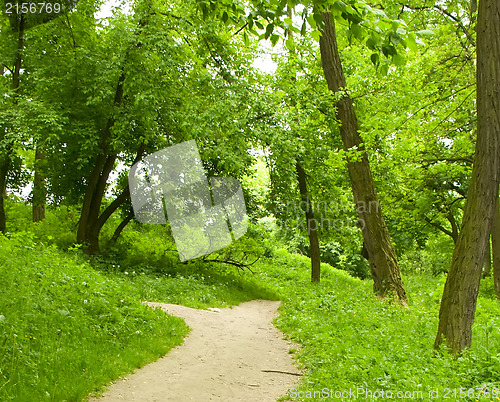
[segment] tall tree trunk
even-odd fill
[[[301,165],[297,162],[296,167],[302,203],[305,205],[305,215],[310,246],[311,268],[311,282],[320,282],[320,254],[319,243],[317,234],[318,224],[314,217],[314,215],[310,204],[310,200],[307,188],[306,175]]]
[[[4,205],[5,193],[6,195],[7,176],[10,168],[11,158],[11,154],[13,146],[12,142],[9,142],[5,147],[3,154],[0,160],[0,232],[5,233],[6,229],[6,218]],[[24,35],[25,19],[23,15],[20,15],[17,33],[17,51],[15,56],[13,73],[12,76],[12,87],[14,94],[14,102],[17,102],[17,97],[19,96],[20,78],[24,45]]]
[[[361,153],[356,160],[348,159],[347,164],[355,203],[362,229],[365,245],[368,252],[371,271],[374,283],[373,288],[375,293],[383,297],[393,293],[402,303],[406,303],[406,293],[401,278],[396,256],[388,230],[383,218],[363,142],[358,132],[359,128],[352,101],[348,94],[344,94],[338,102],[336,115],[338,120],[341,124],[340,129],[344,149],[348,151],[357,149]],[[334,20],[330,13],[324,13],[323,18],[324,26],[320,42],[321,59],[324,73],[329,88],[332,92],[336,93],[346,88],[346,84],[337,45]]]
[[[1,190],[0,197],[0,232],[5,233],[6,229],[6,217],[5,212],[4,201],[7,197],[6,184],[7,175],[9,166],[4,160],[0,168],[0,192]]]
[[[492,259],[491,258],[491,248],[489,238],[488,238],[486,250],[484,258],[484,261],[482,271],[482,277],[485,278],[491,276]]]
[[[90,254],[94,254],[99,252],[98,244],[90,238],[90,232],[92,227],[97,221],[108,178],[116,159],[116,154],[109,154],[109,146],[111,139],[111,130],[115,122],[111,116],[108,120],[100,141],[100,152],[96,159],[94,167],[88,179],[88,183],[86,188],[77,234],[77,242],[86,245],[85,250]],[[114,102],[115,106],[121,106],[123,95],[123,86],[125,79],[125,74],[122,70],[116,89]]]
[[[88,252],[92,254],[98,253],[100,251],[99,240],[100,231],[111,215],[126,201],[130,198],[130,193],[128,185],[126,187],[100,215],[95,213],[95,211],[99,212],[101,203],[105,188],[105,182],[100,181],[98,187],[98,193],[102,195],[99,200],[99,207],[91,208],[92,213],[89,215],[87,233]],[[141,160],[146,148],[145,144],[143,142],[138,150],[135,158],[131,165],[133,165]],[[106,179],[110,174],[105,167]],[[108,160],[108,168],[113,166]],[[102,178],[105,175],[101,175]]]
[[[45,214],[46,192],[44,176],[43,171],[43,165],[45,158],[45,154],[41,147],[38,145],[35,151],[35,159],[33,189],[32,216],[33,222],[39,222],[45,219]]]
[[[500,301],[500,208],[500,200],[499,203],[495,209],[493,219],[491,234],[492,258],[494,286],[496,296]]]
[[[314,214],[311,206],[309,194],[307,187],[307,179],[306,174],[300,162],[296,162],[296,169],[298,180],[300,194],[302,203],[305,204],[305,215],[310,248],[311,268],[311,281],[320,283],[320,275],[321,271],[319,242],[317,233],[318,227],[318,223],[314,217]],[[295,51],[291,49],[290,54],[292,61],[292,74],[291,79],[294,84],[296,83],[296,75],[295,66],[293,65],[295,58]],[[295,114],[293,119],[294,119],[295,124],[298,124],[298,114],[299,112],[296,104],[296,100],[292,96],[292,104]],[[291,7],[287,5],[287,13],[289,18],[293,20],[293,11]],[[288,37],[293,39],[294,32],[290,29],[287,33]]]
[[[477,107],[478,123],[476,148],[471,180],[459,237],[453,253],[451,266],[445,285],[439,315],[439,325],[434,347],[438,348],[444,342],[453,354],[458,354],[464,349],[470,347],[472,334],[472,326],[474,318],[482,266],[498,198],[500,171],[500,69],[498,63],[500,59],[500,2],[496,0],[480,0],[479,5],[477,28]]]

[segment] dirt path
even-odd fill
[[[240,401],[253,402],[274,401],[285,394],[289,388],[293,388],[300,378],[299,373],[289,352],[292,345],[282,339],[282,334],[270,323],[276,315],[279,302],[260,300],[254,300],[229,309],[198,310],[176,305],[157,303],[147,303],[152,306],[159,306],[170,314],[184,318],[192,330],[182,345],[173,349],[163,358],[138,370],[132,375],[116,381],[100,399],[90,399],[98,402],[131,401],[157,402],[170,401],[182,402],[187,401]]]

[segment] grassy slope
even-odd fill
[[[101,262],[106,274],[95,272],[77,252],[62,253],[53,247],[34,246],[26,235],[12,240],[0,239],[0,400],[79,400],[87,393],[123,373],[154,359],[179,342],[187,330],[181,321],[150,310],[140,304],[139,300],[163,301],[200,308],[231,305],[256,298],[282,299],[283,303],[276,324],[282,331],[302,345],[296,357],[308,371],[299,388],[303,391],[358,388],[393,390],[421,390],[425,393],[436,388],[480,387],[489,384],[498,388],[500,384],[500,309],[498,301],[494,300],[490,282],[485,282],[478,303],[472,351],[458,360],[437,357],[432,350],[443,280],[425,275],[405,277],[410,303],[409,309],[377,301],[372,295],[370,281],[357,280],[340,271],[324,266],[321,285],[310,284],[309,259],[277,250],[272,258],[262,259],[254,267],[255,274],[242,274],[222,266],[216,267],[200,264],[176,264],[166,257],[170,246],[152,232],[134,233],[135,241],[123,243],[129,252],[127,257],[118,249],[120,257]]]
[[[12,239],[0,238],[0,401],[47,401],[81,400],[86,394],[120,375],[157,358],[181,342],[188,329],[181,319],[170,317],[159,310],[154,311],[141,304],[133,295],[126,293],[118,283],[97,273],[76,253],[62,253],[53,247],[35,246],[28,235],[19,235]]]

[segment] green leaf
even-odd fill
[[[398,53],[394,46],[390,45],[384,45],[383,47],[382,45],[382,50],[383,54],[387,57],[392,56]]]
[[[388,74],[389,66],[387,63],[385,63],[380,66],[379,71],[381,75],[386,76]]]
[[[385,12],[382,10],[375,8],[371,8],[371,10],[370,11],[375,15],[379,17],[388,18]]]
[[[300,33],[301,33],[301,35],[305,36],[307,31],[307,25],[305,21],[302,25]]]
[[[380,57],[378,53],[373,53],[370,57],[371,60],[374,65],[378,67],[380,59]]]
[[[323,22],[321,13],[318,12],[314,12],[313,17],[315,21],[317,26],[322,26]]]
[[[389,35],[389,41],[395,46],[397,46],[400,42],[401,38],[400,35],[394,32],[391,32]]]
[[[264,28],[263,24],[258,21],[255,21],[255,25],[260,29],[263,30]]]
[[[307,20],[310,25],[313,29],[316,29],[317,25],[316,20],[315,20],[313,15],[309,15],[307,18]]]
[[[363,27],[358,24],[352,24],[350,28],[350,30],[355,38],[359,40],[362,40],[364,35],[364,31]]]
[[[276,45],[280,38],[280,36],[276,34],[272,34],[271,37],[271,43],[273,47]]]
[[[319,42],[321,37],[321,35],[320,31],[316,30],[313,30],[311,33],[311,35],[315,41]]]
[[[246,31],[243,31],[243,40],[245,45],[248,46],[249,46],[250,43],[248,35]]]
[[[266,27],[265,35],[265,39],[268,39],[272,33],[274,29],[274,25],[273,23],[269,23]]]
[[[229,17],[227,12],[225,10],[222,15],[222,21],[226,24],[228,21]]]
[[[398,53],[398,54],[393,55],[392,60],[395,65],[399,67],[401,67],[405,65],[406,64],[406,60],[404,56]]]
[[[293,51],[295,48],[295,42],[293,36],[289,36],[285,42],[285,44],[288,50]]]
[[[338,0],[332,5],[332,9],[337,11],[344,12],[346,11],[347,7],[347,5],[342,1]]]
[[[367,47],[372,50],[376,50],[378,45],[380,41],[380,37],[376,36],[373,33],[368,39],[366,42]]]

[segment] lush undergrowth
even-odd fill
[[[473,333],[473,347],[458,359],[436,353],[432,347],[436,331],[440,299],[444,283],[444,275],[434,276],[429,273],[406,274],[404,278],[410,305],[405,309],[394,303],[378,301],[373,295],[370,281],[353,278],[344,272],[323,264],[321,284],[310,284],[310,261],[305,257],[277,249],[262,251],[263,257],[251,267],[253,273],[222,264],[210,264],[199,261],[186,264],[178,263],[173,243],[159,226],[128,227],[115,246],[101,256],[88,261],[81,251],[68,248],[68,242],[57,237],[58,217],[53,223],[35,225],[31,235],[19,234],[0,238],[0,400],[43,401],[81,400],[87,394],[113,379],[160,356],[179,343],[188,330],[182,321],[145,307],[140,301],[160,301],[200,308],[228,306],[256,298],[283,300],[276,326],[299,345],[296,356],[305,373],[299,386],[284,398],[308,401],[308,396],[338,395],[338,400],[351,400],[353,394],[341,393],[349,390],[364,401],[368,391],[381,400],[380,391],[391,392],[395,400],[433,399],[476,400],[468,390],[472,388],[498,389],[500,385],[500,304],[494,295],[491,277],[482,281]],[[250,235],[236,243],[243,248],[253,247]],[[68,221],[60,232],[69,233],[71,225]],[[413,393],[402,397],[396,397],[398,391]]]
[[[318,285],[309,283],[309,261],[299,256],[278,253],[273,260],[264,263],[259,267],[260,275],[275,286],[283,297],[281,313],[275,325],[302,346],[296,356],[307,371],[304,379],[294,396],[308,396],[307,391],[320,391],[326,388],[330,392],[351,390],[392,391],[396,400],[412,400],[417,398],[396,398],[396,391],[422,391],[423,400],[429,399],[429,392],[439,389],[439,400],[449,399],[464,400],[477,398],[459,398],[459,388],[480,388],[499,389],[500,379],[500,305],[486,288],[479,297],[473,336],[473,347],[464,356],[454,361],[450,356],[439,357],[432,348],[437,328],[439,305],[445,278],[425,275],[414,275],[405,278],[405,283],[410,299],[409,308],[402,308],[395,304],[378,301],[372,294],[370,281],[363,281],[350,277],[342,271],[323,269],[322,283]],[[457,390],[457,398],[448,390]],[[447,391],[449,398],[443,398]]]
[[[90,392],[123,374],[156,359],[181,342],[188,329],[181,319],[168,316],[160,310],[153,310],[140,303],[134,294],[125,291],[119,283],[96,272],[82,257],[80,253],[62,252],[51,246],[35,245],[31,235],[21,234],[8,239],[0,235],[0,401],[79,401]]]
[[[405,276],[405,283],[409,297],[409,306],[405,309],[394,303],[379,301],[374,297],[369,280],[363,281],[350,276],[345,272],[323,264],[321,284],[310,284],[310,261],[305,257],[279,250],[252,266],[253,273],[237,274],[235,270],[221,264],[213,267],[202,264],[170,265],[164,259],[172,245],[163,242],[161,247],[147,236],[140,242],[130,234],[122,240],[129,250],[139,247],[141,251],[135,255],[149,255],[148,274],[122,271],[130,268],[125,257],[119,260],[127,266],[120,269],[122,279],[130,282],[144,299],[178,303],[195,307],[222,306],[256,298],[280,298],[283,302],[276,324],[285,334],[301,345],[297,354],[298,360],[307,371],[298,389],[287,396],[291,399],[304,399],[298,395],[308,396],[307,391],[333,391],[360,390],[371,391],[412,392],[415,398],[392,398],[400,400],[418,399],[420,390],[423,399],[429,399],[429,392],[439,390],[439,399],[454,399],[452,392],[458,391],[457,400],[477,400],[469,397],[460,398],[460,388],[499,388],[500,379],[500,305],[494,296],[491,277],[483,280],[475,320],[472,348],[459,359],[437,354],[432,348],[437,328],[437,320],[445,276],[426,273],[415,273]]]

